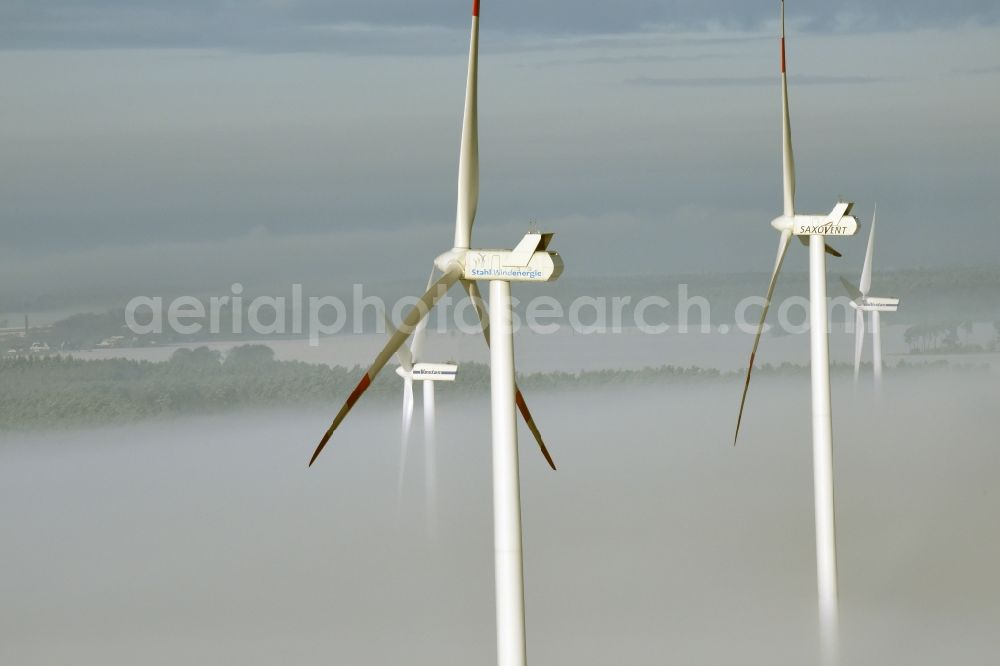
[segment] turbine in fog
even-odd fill
[[[424,318],[417,326],[410,346],[402,345],[396,353],[400,365],[395,372],[404,380],[403,395],[401,441],[398,489],[398,493],[401,499],[414,410],[413,382],[418,381],[422,382],[423,400],[425,475],[425,489],[428,512],[428,516],[432,518],[436,485],[435,422],[435,383],[440,381],[451,382],[456,379],[458,366],[454,364],[426,363],[422,361],[428,319]]]
[[[498,663],[502,666],[523,666],[526,662],[520,496],[515,404],[525,420],[548,464],[555,467],[515,381],[513,353],[513,336],[510,281],[544,282],[556,279],[562,273],[562,261],[557,253],[548,251],[552,234],[528,233],[513,250],[471,250],[471,234],[478,201],[479,175],[477,108],[478,49],[480,1],[474,0],[466,97],[459,164],[457,213],[453,246],[434,260],[427,289],[416,305],[407,312],[398,330],[391,330],[389,340],[338,413],[310,459],[310,467],[327,444],[334,432],[393,355],[398,353],[410,335],[452,285],[460,281],[475,306],[486,342],[490,347],[491,379],[497,639]],[[489,314],[484,307],[476,280],[490,281]]]
[[[882,379],[882,352],[880,316],[881,312],[897,312],[900,301],[898,298],[872,297],[868,295],[871,288],[873,264],[874,240],[876,216],[874,212],[859,287],[844,278],[840,279],[852,298],[851,305],[856,310],[854,380],[856,386],[859,380],[861,360],[863,352],[865,332],[865,312],[869,313],[872,334],[874,379],[876,387],[880,387]]]
[[[838,618],[838,592],[835,529],[832,447],[832,418],[831,411],[826,270],[826,253],[841,256],[826,244],[826,236],[852,236],[857,230],[857,220],[850,215],[853,203],[839,202],[828,215],[803,215],[795,211],[795,172],[790,123],[786,63],[784,4],[781,0],[781,73],[780,78],[782,125],[783,213],[770,223],[780,234],[776,259],[749,360],[736,428],[735,442],[738,437],[754,362],[778,277],[792,237],[796,236],[809,247],[812,399],[812,416],[817,570],[820,616],[824,645],[830,651],[835,650]]]

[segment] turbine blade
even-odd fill
[[[400,461],[398,475],[398,499],[402,497],[403,486],[410,434],[412,425],[414,407],[413,384],[413,380],[406,377],[404,386],[402,416]]]
[[[842,254],[830,245],[825,243],[825,252],[830,255],[838,258],[842,257]],[[802,246],[808,247],[810,242],[809,240],[809,236],[800,235],[798,238]]]
[[[436,411],[435,388],[433,381],[423,381],[423,386],[424,430],[425,442],[434,443],[436,424]]]
[[[397,351],[397,358],[399,359],[401,367],[408,372],[412,372],[413,360],[412,351],[404,344]]]
[[[436,446],[435,434],[436,426],[435,387],[433,381],[423,381],[423,390],[424,445],[425,461],[425,496],[428,519],[433,521],[436,502],[437,479]]]
[[[781,0],[781,35],[780,42],[781,64],[781,93],[782,115],[782,149],[784,216],[791,218],[794,214],[795,188],[795,170],[790,121],[786,65],[786,50],[785,27],[784,0]]]
[[[791,237],[791,230],[785,230],[780,236],[775,266],[769,284],[767,294],[757,329],[749,361],[742,395],[734,440],[734,446],[736,445],[743,414],[753,367],[768,311],[770,307],[778,276],[788,249]]]
[[[412,372],[413,360],[412,350],[404,344],[396,351],[396,356],[403,370],[407,372]],[[386,330],[390,337],[394,334],[396,330],[387,312],[385,318]]]
[[[541,453],[552,470],[556,471],[557,467],[544,442],[541,434],[531,414],[521,391],[515,383],[515,402],[524,420],[536,441]]]
[[[877,204],[872,219],[870,233],[861,277],[860,290],[866,297],[871,289],[873,254],[874,250],[874,239],[875,225],[877,213]]]
[[[389,360],[401,347],[419,322],[424,318],[447,291],[461,276],[461,269],[454,265],[438,280],[427,291],[416,305],[408,311],[399,330],[394,331],[389,341],[379,354],[339,412],[317,446],[309,464],[311,466],[328,442],[334,432]]]
[[[856,315],[855,334],[856,338],[854,368],[854,380],[856,385],[859,379],[861,362],[864,343],[865,329],[864,312],[861,310],[857,310]]]
[[[515,401],[522,416],[535,439],[541,453],[552,470],[556,470],[557,468],[544,442],[541,434],[516,383],[515,384]],[[477,285],[474,281],[464,280],[462,282],[472,302],[477,315],[480,321],[487,347],[490,345],[490,327],[488,314]]]
[[[478,117],[478,66],[479,14],[480,4],[479,0],[474,0],[466,94],[459,163],[458,194],[454,247],[466,249],[470,247],[471,239],[471,232],[477,210],[479,190]]]
[[[860,302],[863,296],[859,288],[854,285],[844,277],[841,277],[841,281],[852,300]]]
[[[463,280],[462,283],[472,303],[480,323],[488,348],[490,344],[490,326],[488,310],[475,281],[467,280]]]
[[[414,332],[413,342],[411,343],[410,350],[412,356],[413,362],[419,362],[423,357],[423,350],[429,318],[424,318],[417,326]],[[427,284],[429,290],[435,278],[436,270],[433,266]]]

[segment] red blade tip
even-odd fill
[[[349,397],[346,404],[351,407],[359,400],[361,395],[368,389],[371,383],[371,380],[367,373],[365,374],[358,385]]]
[[[473,0],[473,15],[474,17],[478,17],[480,13],[480,0]]]

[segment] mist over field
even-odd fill
[[[413,447],[401,503],[397,503],[398,407],[363,401],[312,470],[305,465],[331,409],[270,410],[105,428],[5,435],[0,452],[0,519],[8,535],[0,586],[0,662],[26,666],[57,663],[146,664],[471,664],[494,659],[492,522],[488,399],[476,395],[438,399],[438,498],[432,515],[425,510],[420,437]],[[522,425],[521,456],[529,651],[535,664],[815,664],[814,546],[808,378],[803,376],[755,381],[739,447],[730,446],[739,382],[563,389],[527,395],[560,469],[549,472]],[[836,483],[845,663],[982,664],[1000,649],[1000,579],[993,573],[1000,551],[996,528],[1000,383],[994,374],[928,373],[897,379],[890,372],[882,399],[844,379],[834,381]]]

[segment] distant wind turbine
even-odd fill
[[[466,97],[459,165],[457,214],[453,247],[434,260],[428,288],[416,305],[407,312],[398,330],[390,330],[390,338],[334,419],[309,461],[311,466],[327,444],[334,432],[388,362],[402,347],[409,336],[452,285],[460,281],[471,299],[480,320],[486,343],[490,345],[497,642],[498,666],[524,666],[526,659],[519,467],[515,405],[524,418],[549,466],[556,469],[514,378],[513,335],[510,282],[515,281],[545,282],[557,279],[563,268],[561,256],[547,249],[553,235],[529,232],[513,250],[471,250],[471,234],[479,195],[479,171],[477,109],[478,50],[480,1],[474,0]],[[490,282],[489,311],[484,308],[477,284],[478,279]]]
[[[415,380],[422,383],[423,400],[424,449],[425,467],[425,493],[429,519],[432,519],[435,501],[436,481],[436,441],[435,382],[452,382],[456,379],[458,366],[454,364],[434,363],[422,362],[428,318],[424,318],[417,326],[410,346],[402,345],[396,354],[400,364],[395,372],[404,380],[403,395],[401,441],[398,487],[398,493],[401,499],[414,412],[414,399],[413,384]]]
[[[855,286],[845,278],[840,279],[852,298],[851,305],[856,310],[854,381],[858,384],[865,337],[865,312],[869,312],[873,341],[873,357],[874,379],[876,387],[881,387],[883,365],[880,317],[881,312],[896,312],[900,302],[899,298],[869,297],[872,280],[876,211],[873,215],[867,248],[859,285]]]
[[[826,244],[826,236],[846,236],[855,234],[858,226],[856,219],[850,215],[853,203],[839,202],[828,215],[804,215],[795,212],[795,172],[789,112],[786,63],[784,1],[781,1],[781,100],[782,122],[783,213],[770,223],[780,234],[777,255],[749,360],[736,428],[735,442],[738,437],[754,362],[780,270],[793,235],[809,247],[810,271],[810,309],[813,449],[817,572],[820,618],[825,652],[835,651],[838,619],[838,591],[836,549],[832,445],[832,415],[830,389],[826,265],[826,253],[841,256]]]

